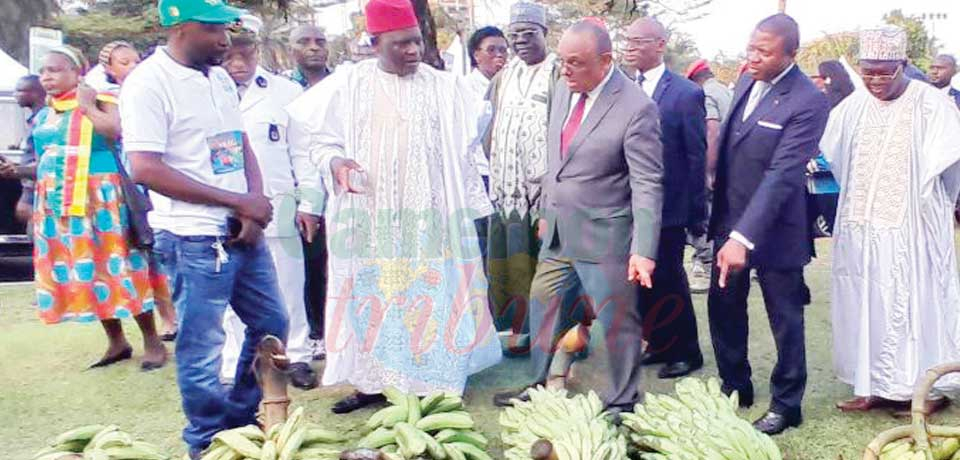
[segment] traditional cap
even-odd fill
[[[366,26],[368,34],[375,35],[387,32],[417,27],[419,24],[410,0],[370,0],[365,7]]]
[[[886,26],[884,27],[860,31],[860,60],[895,61],[907,60],[907,35],[904,29],[893,26]]]
[[[245,10],[229,6],[222,0],[159,0],[158,7],[161,27],[171,27],[186,22],[196,22],[218,24],[225,24],[232,23],[245,14]]]
[[[607,28],[605,21],[602,18],[594,16],[583,17],[583,21],[591,23],[606,30]]]
[[[544,28],[547,28],[546,10],[543,6],[539,4],[522,1],[514,4],[511,8],[511,17],[510,24],[521,23],[531,23],[539,25]]]
[[[240,26],[243,30],[256,36],[259,36],[260,32],[263,27],[263,22],[260,18],[250,14],[243,14],[239,19]]]
[[[698,59],[689,65],[685,71],[685,75],[687,79],[692,79],[692,77],[699,73],[703,71],[709,71],[710,67],[708,61],[704,59]]]
[[[134,46],[128,42],[119,40],[117,41],[113,41],[103,46],[98,55],[98,62],[100,66],[108,67],[112,53],[118,48],[126,47],[135,50]]]

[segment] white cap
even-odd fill
[[[883,27],[860,31],[860,60],[893,61],[902,61],[907,59],[907,34],[905,30],[901,28],[893,26],[885,26]]]
[[[240,16],[240,20],[242,28],[253,33],[255,35],[259,36],[260,32],[263,27],[263,21],[259,18],[255,16],[248,14]]]

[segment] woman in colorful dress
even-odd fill
[[[103,70],[104,79],[103,86],[98,88],[103,91],[119,95],[120,89],[127,77],[141,61],[139,53],[132,43],[118,40],[108,43],[101,48],[98,57],[98,64]],[[172,341],[176,339],[177,324],[175,308],[169,300],[156,295],[156,310],[160,318],[161,331],[160,336],[163,341]],[[156,264],[151,264],[151,270],[160,270]]]
[[[34,258],[38,306],[41,318],[48,324],[70,321],[88,322],[99,321],[105,330],[109,343],[105,355],[90,367],[103,367],[132,357],[132,349],[125,337],[120,320],[133,317],[142,331],[145,351],[141,366],[144,371],[163,367],[167,358],[166,350],[155,330],[153,312],[157,296],[169,296],[163,276],[151,273],[147,255],[130,244],[129,218],[114,150],[118,148],[120,121],[115,95],[97,93],[80,82],[87,65],[79,52],[69,47],[61,47],[53,50],[46,56],[41,73],[41,83],[48,95],[48,105],[38,113],[32,134],[38,158],[33,222],[35,239]]]

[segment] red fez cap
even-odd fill
[[[370,0],[365,7],[366,26],[368,34],[375,35],[392,31],[418,27],[418,22],[410,0]]]
[[[597,26],[602,28],[605,30],[607,29],[605,21],[602,18],[594,16],[591,16],[583,18],[583,21],[592,23]]]
[[[709,63],[704,59],[699,59],[694,62],[690,64],[686,70],[685,75],[687,79],[691,79],[695,75],[701,71],[710,70]]]

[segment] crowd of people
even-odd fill
[[[120,320],[133,317],[144,336],[143,370],[157,369],[168,361],[163,340],[173,341],[190,455],[196,459],[218,430],[253,423],[261,395],[252,367],[255,345],[267,334],[285,339],[292,384],[302,389],[348,383],[356,391],[332,407],[342,414],[384,401],[385,386],[423,395],[439,390],[462,394],[470,376],[499,363],[504,354],[529,355],[531,372],[523,387],[495,395],[498,406],[525,400],[534,385],[564,386],[576,358],[602,354],[607,363],[602,399],[612,415],[631,410],[641,397],[641,366],[660,365],[659,379],[683,377],[704,367],[692,294],[706,293],[709,332],[724,392],[738,391],[743,408],[755,404],[748,352],[748,297],[754,277],[763,297],[777,351],[768,410],[754,425],[769,435],[800,425],[807,377],[803,311],[812,298],[803,276],[819,234],[834,237],[832,287],[835,368],[839,379],[853,386],[854,399],[837,403],[841,411],[908,410],[914,381],[930,366],[960,359],[960,290],[955,249],[953,212],[960,192],[960,92],[949,86],[958,66],[950,55],[936,57],[927,82],[908,76],[907,33],[893,26],[864,30],[860,37],[859,73],[841,61],[823,62],[815,75],[805,75],[795,61],[800,43],[798,24],[784,13],[763,19],[752,32],[742,75],[728,86],[718,81],[706,60],[697,60],[680,75],[665,66],[669,31],[654,18],[637,19],[614,41],[601,18],[584,18],[563,31],[555,51],[548,46],[547,9],[527,0],[514,4],[508,28],[480,27],[467,43],[474,71],[463,77],[422,64],[423,38],[410,0],[370,0],[365,7],[367,43],[354,43],[351,61],[331,69],[323,30],[308,25],[293,29],[289,42],[297,67],[281,75],[260,65],[261,20],[220,1],[159,0],[158,12],[168,40],[143,59],[131,43],[115,41],[104,48],[92,73],[80,51],[64,45],[46,55],[41,74],[20,79],[16,97],[30,112],[25,164],[0,163],[0,176],[26,181],[17,215],[29,222],[35,245],[37,307],[44,322],[99,321],[108,337],[107,351],[92,367],[107,366],[132,357]],[[960,379],[940,379],[925,409],[941,410]],[[684,265],[686,245],[695,249],[689,278]],[[589,347],[591,331],[603,334],[597,348]],[[325,358],[321,378],[310,363]]]

